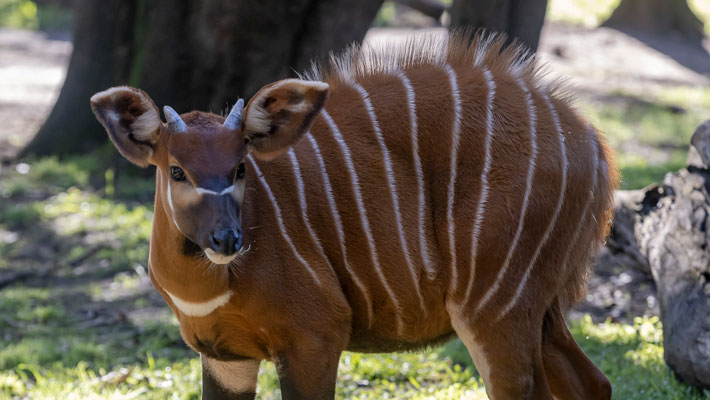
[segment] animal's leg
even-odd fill
[[[545,374],[542,361],[540,334],[541,317],[537,327],[532,324],[506,318],[494,324],[486,326],[487,321],[479,321],[475,326],[464,318],[458,318],[452,317],[452,324],[458,335],[466,346],[477,368],[483,379],[488,396],[493,400],[526,399],[552,400],[552,395]]]
[[[327,345],[319,346],[297,343],[287,352],[279,354],[276,363],[282,394],[283,400],[334,400],[338,365],[341,352],[329,349]]]
[[[608,380],[604,375],[590,360],[574,340],[567,327],[557,301],[553,305],[546,313],[543,325],[542,344],[542,351],[544,368],[553,393],[556,399],[587,400],[607,400],[611,398],[612,389]]]
[[[220,361],[202,356],[203,386],[202,400],[253,400],[256,395],[257,378],[259,367],[259,361],[255,360],[227,361]]]

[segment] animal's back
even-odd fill
[[[583,288],[589,260],[607,229],[616,174],[603,138],[570,108],[570,99],[558,83],[545,83],[525,52],[512,45],[501,52],[502,39],[477,35],[470,44],[466,34],[450,36],[447,45],[433,37],[417,38],[403,45],[375,49],[354,49],[308,77],[329,82],[332,94],[307,135],[287,154],[265,166],[266,178],[279,180],[283,200],[306,213],[289,213],[295,224],[311,224],[303,231],[312,260],[334,270],[353,309],[353,341],[367,337],[358,348],[373,348],[397,340],[419,342],[437,338],[452,330],[448,312],[475,318],[502,319],[528,307],[548,307],[557,296],[563,304],[573,303]]]

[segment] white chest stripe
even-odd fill
[[[232,296],[232,290],[228,291],[208,301],[196,303],[183,300],[176,296],[166,290],[170,298],[177,308],[185,315],[196,317],[203,317],[209,315],[216,309],[226,304]]]
[[[421,311],[426,312],[425,302],[419,286],[419,282],[404,233],[402,219],[399,207],[399,202],[393,167],[390,154],[388,150],[368,92],[363,87],[357,83],[353,82],[352,85],[360,94],[370,118],[372,126],[382,154],[386,173],[386,178],[390,191],[398,236],[399,240],[410,274],[416,293],[419,299]]]
[[[368,318],[368,327],[371,327],[373,322],[373,316],[372,301],[366,287],[351,267],[348,260],[343,224],[338,211],[335,201],[333,191],[323,158],[316,140],[309,131],[306,134],[311,144],[321,171],[322,176],[330,211],[335,223],[338,240],[341,250],[345,267],[354,283],[361,290],[367,308]]]
[[[451,273],[449,285],[449,292],[453,295],[458,282],[456,249],[455,236],[454,203],[455,195],[455,184],[457,172],[457,159],[461,126],[461,102],[459,89],[455,72],[450,65],[446,64],[445,69],[448,74],[453,103],[454,120],[452,130],[452,141],[450,157],[450,177],[448,185],[447,226],[448,224],[449,247],[449,251],[451,259]]]
[[[199,194],[202,195],[206,194],[213,195],[225,195],[230,194],[232,193],[234,189],[234,185],[232,185],[219,192],[217,192],[210,190],[198,187],[195,187],[195,191]]]
[[[334,121],[324,108],[322,114],[326,121],[335,139],[339,145],[343,154],[350,177],[362,225],[369,247],[371,259],[375,270],[385,290],[390,297],[394,306],[397,323],[397,329],[398,333],[402,333],[403,325],[401,318],[401,307],[397,298],[394,292],[387,281],[380,267],[379,260],[372,233],[363,200],[357,175],[355,171],[353,159],[349,149],[343,137]]]
[[[502,319],[515,305],[518,301],[525,287],[530,274],[533,269],[542,248],[547,241],[554,228],[564,201],[564,196],[567,184],[567,170],[568,162],[566,152],[565,139],[561,127],[557,113],[548,96],[543,91],[540,94],[544,100],[550,111],[556,131],[560,148],[562,163],[562,173],[560,187],[560,192],[554,214],[547,227],[541,240],[538,245],[532,258],[519,284],[516,292],[514,296],[499,315],[496,320]]]
[[[503,264],[500,269],[492,286],[491,285],[477,306],[474,315],[478,313],[488,302],[498,290],[507,271],[518,244],[524,225],[534,175],[537,153],[536,132],[537,118],[534,105],[531,94],[529,90],[522,79],[518,77],[517,82],[520,87],[523,91],[527,107],[529,119],[530,127],[531,155],[529,161],[526,180],[526,186],[517,229],[515,235]]]
[[[481,227],[483,221],[485,208],[487,201],[489,190],[488,177],[491,167],[491,147],[494,135],[493,116],[493,112],[496,89],[495,81],[490,71],[485,67],[483,67],[483,73],[486,80],[488,92],[487,94],[486,125],[486,134],[484,150],[485,154],[484,165],[481,175],[480,191],[475,220],[474,220],[471,243],[471,258],[467,289],[463,304],[468,304],[475,278],[475,272],[478,243]]]
[[[248,159],[252,165],[260,183],[262,184],[272,205],[281,234],[283,238],[289,246],[297,259],[307,270],[311,275],[318,286],[322,286],[322,282],[316,272],[311,267],[297,250],[292,240],[288,234],[284,225],[282,214],[276,199],[260,169],[251,156],[249,154]]]

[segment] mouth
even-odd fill
[[[220,254],[211,249],[204,249],[204,252],[207,257],[212,263],[222,265],[227,264],[234,260],[239,253],[235,253],[231,255]]]

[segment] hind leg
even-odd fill
[[[611,386],[608,380],[583,352],[569,332],[557,301],[553,305],[546,313],[543,325],[542,336],[542,353],[544,369],[550,384],[552,391],[556,399],[607,400],[611,398]]]
[[[509,318],[504,319],[490,326],[484,321],[478,322],[476,327],[464,318],[457,318],[452,315],[452,324],[456,332],[467,348],[476,366],[484,381],[486,391],[491,400],[520,399],[552,400],[552,396],[543,367],[540,335],[542,318],[538,324],[537,329]]]

